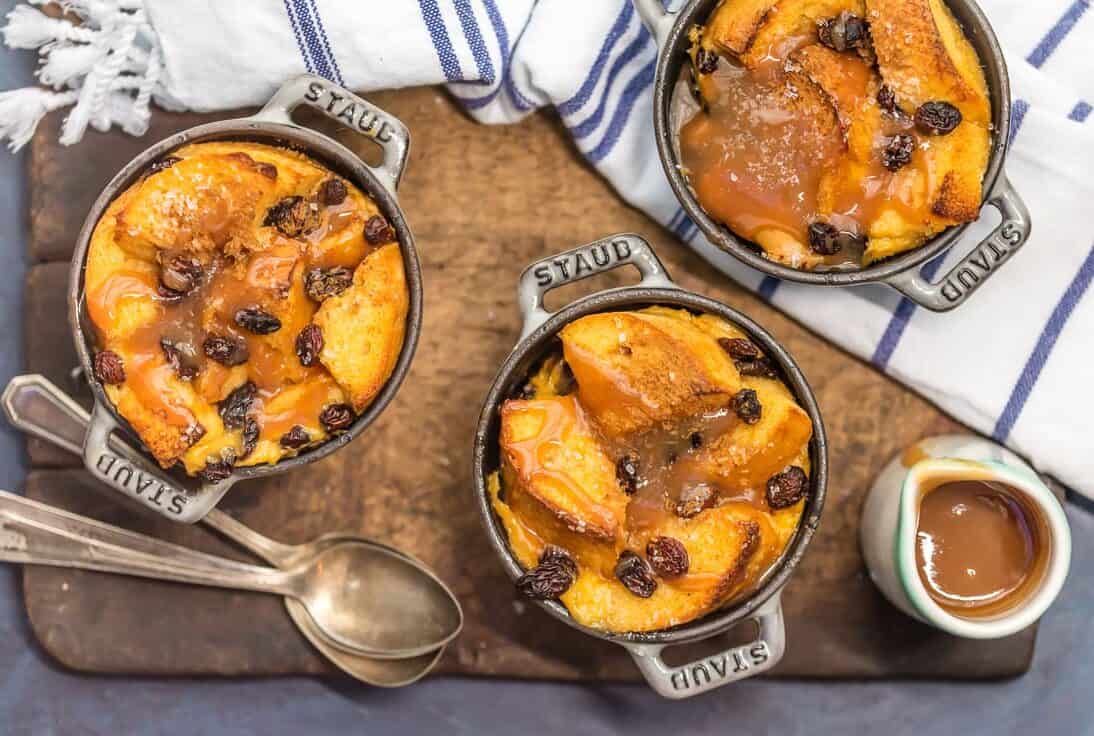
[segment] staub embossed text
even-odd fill
[[[344,90],[338,90],[313,80],[308,86],[305,99],[350,127],[382,143],[391,141],[393,136],[393,127],[376,112],[365,105],[355,97],[348,96]]]
[[[557,283],[579,278],[610,269],[631,257],[631,245],[625,240],[620,239],[606,243],[596,243],[582,249],[565,254],[549,262],[538,265],[533,272],[539,287],[550,287]]]
[[[674,670],[670,676],[672,687],[678,691],[694,688],[705,688],[719,685],[724,681],[741,679],[749,670],[762,664],[769,659],[770,653],[767,643],[761,640],[746,647],[740,647],[703,660],[691,663]]]
[[[94,471],[104,479],[113,481],[115,486],[123,489],[147,505],[161,509],[172,515],[182,515],[187,501],[186,496],[176,491],[117,456],[103,451],[95,462]]]

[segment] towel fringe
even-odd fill
[[[34,7],[48,0],[28,0],[11,11],[2,32],[4,43],[11,48],[38,49],[41,61],[35,76],[50,89],[32,87],[0,93],[0,140],[6,139],[14,152],[28,142],[42,117],[54,110],[73,105],[63,124],[60,140],[64,145],[72,145],[81,139],[89,126],[103,132],[116,125],[132,135],[142,135],[148,128],[152,100],[170,107],[177,105],[162,86],[162,54],[157,35],[148,21],[143,0],[62,0],[61,8],[80,19],[80,26],[62,18],[53,18]]]

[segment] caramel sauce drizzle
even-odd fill
[[[895,173],[884,168],[881,153],[890,136],[912,130],[913,122],[905,116],[882,114],[881,128],[869,143],[870,151],[848,151],[848,130],[859,116],[877,115],[875,97],[880,83],[874,71],[852,53],[841,54],[838,71],[825,82],[835,87],[824,90],[839,118],[840,130],[833,131],[820,115],[802,114],[794,109],[796,82],[788,82],[787,69],[796,69],[793,53],[816,40],[814,36],[781,39],[765,51],[756,69],[747,69],[728,56],[721,58],[717,69],[701,85],[707,108],[701,110],[688,91],[687,69],[675,94],[681,160],[696,197],[705,210],[739,235],[762,244],[768,251],[789,240],[800,253],[829,269],[861,266],[862,252],[819,256],[808,249],[808,225],[820,218],[847,232],[863,235],[885,210],[893,210],[909,223],[925,223],[931,217],[925,193],[932,184],[928,158],[918,147],[910,164]],[[820,192],[825,178],[831,190],[823,213]]]

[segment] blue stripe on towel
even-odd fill
[[[665,225],[666,228],[675,233],[678,221],[684,213],[683,207],[677,209],[677,210]]]
[[[1020,98],[1014,100],[1012,107],[1011,122],[1008,144],[1013,142],[1018,131],[1021,127],[1030,106],[1028,102]]]
[[[1069,113],[1068,118],[1079,123],[1085,122],[1094,108],[1087,102],[1080,100]]]
[[[1044,64],[1089,8],[1089,0],[1075,0],[1028,56],[1027,61],[1035,67],[1040,68]]]
[[[878,343],[870,362],[879,369],[885,369],[897,347],[908,324],[917,307],[915,303],[906,297],[902,297]],[[922,277],[929,281],[933,279],[945,258],[945,253],[926,264],[922,269]]]
[[[876,367],[883,369],[887,366],[900,341],[909,321],[916,310],[916,304],[906,297],[902,297],[878,343],[871,361]],[[1029,108],[1029,103],[1021,98],[1013,100],[1009,138],[1011,143],[1021,127]],[[922,270],[922,276],[929,281],[935,276],[945,257],[945,252],[925,265]]]
[[[336,58],[330,46],[329,41],[318,7],[316,0],[309,0],[316,25],[318,29],[324,50],[333,68],[335,79],[339,85],[344,85],[344,81]]]
[[[1075,307],[1082,298],[1094,277],[1094,247],[1092,247],[1080,268],[1055,307],[1033,349],[1001,415],[998,419],[992,434],[993,438],[1000,442],[1006,440],[1020,415],[1059,337]]]
[[[481,108],[491,103],[504,88],[508,89],[515,106],[519,109],[526,110],[534,106],[523,97],[515,87],[510,74],[510,52],[508,30],[494,0],[483,0],[483,4],[490,19],[499,48],[501,63],[501,83],[488,94],[477,98],[459,98],[462,104],[467,108],[472,110]]]
[[[316,73],[333,82],[341,83],[340,79],[336,76],[333,64],[325,52],[324,47],[316,21],[312,16],[308,0],[292,0],[295,9],[300,31],[312,60]]]
[[[601,123],[616,79],[626,65],[642,52],[652,39],[652,35],[643,26],[640,30],[639,34],[618,57],[610,70],[598,105],[595,111],[579,124],[571,128],[571,132],[574,138],[579,140],[592,134]]]
[[[632,110],[639,96],[650,89],[655,75],[656,59],[652,59],[626,86],[606,132],[600,143],[586,155],[593,164],[598,163],[611,153],[628,121]]]
[[[572,97],[556,106],[559,114],[565,116],[571,115],[585,105],[593,93],[604,67],[610,58],[615,45],[629,26],[634,15],[632,0],[624,0],[622,10],[606,37],[599,53],[589,73],[578,92]]]
[[[429,32],[443,72],[448,81],[461,81],[463,77],[458,58],[454,51],[438,5],[437,0],[418,0],[423,20]]]
[[[495,72],[490,55],[483,38],[469,0],[453,0],[464,35],[473,54],[481,81],[487,84],[492,84],[495,80]]]
[[[764,277],[758,287],[757,292],[760,297],[766,301],[770,301],[773,297],[778,287],[781,282],[777,279],[771,276],[764,276]]]
[[[284,0],[285,11],[293,31],[302,58],[304,62],[306,71],[314,74],[315,70],[302,36],[297,18],[294,12],[293,6],[290,0]]]

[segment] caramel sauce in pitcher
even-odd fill
[[[928,491],[921,501],[916,537],[916,561],[920,579],[932,599],[951,614],[967,618],[976,618],[998,614],[1016,606],[1035,588],[1047,564],[1048,533],[1044,522],[1019,492],[1002,483],[977,480],[952,480]]]

